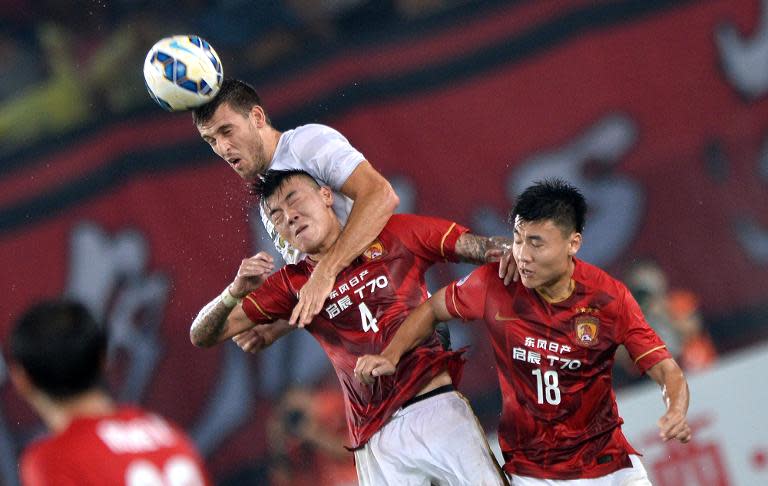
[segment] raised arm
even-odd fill
[[[260,286],[274,268],[272,256],[265,252],[261,252],[256,255],[242,261],[235,279],[222,293],[202,308],[192,323],[190,330],[190,339],[194,345],[202,347],[210,347],[234,336],[254,326],[243,310],[239,300]]]
[[[399,328],[390,342],[380,355],[366,355],[358,358],[354,372],[358,380],[368,384],[372,383],[378,376],[390,375],[394,374],[397,365],[404,354],[418,345],[432,334],[437,323],[448,320],[452,318],[445,305],[445,288],[441,288],[431,297],[419,306],[410,314]]]
[[[340,237],[315,268],[310,278],[300,291],[298,302],[288,322],[304,327],[321,311],[323,303],[331,291],[337,275],[365,250],[367,246],[378,236],[399,203],[399,199],[388,181],[366,161],[358,165],[341,188],[341,192],[354,201],[350,214]]]
[[[664,402],[667,408],[666,412],[659,420],[660,435],[664,441],[676,439],[683,443],[687,443],[691,438],[691,431],[686,418],[689,402],[689,391],[687,382],[681,369],[673,359],[668,358],[661,361],[647,370],[647,374],[661,386]]]
[[[492,261],[498,261],[502,256],[506,249],[511,248],[512,240],[509,238],[497,236],[489,237],[481,236],[470,233],[463,233],[458,239],[456,243],[455,250],[458,256],[464,261],[480,265]]]

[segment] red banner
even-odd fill
[[[505,219],[514,195],[532,180],[549,176],[566,177],[582,188],[591,206],[582,256],[617,273],[634,258],[654,257],[667,272],[673,285],[694,290],[706,314],[719,316],[765,304],[768,273],[768,6],[754,0],[701,2],[534,2],[501,6],[448,27],[438,25],[415,38],[405,37],[340,53],[315,66],[258,86],[276,123],[321,121],[337,128],[396,184],[406,211],[452,218],[484,234],[508,234]],[[0,305],[4,343],[10,323],[35,298],[67,294],[84,299],[111,326],[113,356],[120,365],[111,377],[121,398],[140,401],[192,429],[219,473],[263,454],[265,447],[263,419],[270,402],[254,399],[256,361],[228,347],[202,351],[189,344],[188,328],[195,313],[231,280],[242,258],[262,248],[258,218],[248,218],[248,198],[242,185],[199,139],[187,115],[166,115],[154,109],[145,120],[120,121],[70,138],[68,144],[40,148],[41,155],[8,160],[0,176],[0,262],[5,295]],[[476,398],[495,389],[495,376],[487,371],[491,359],[478,329],[475,355],[465,384]],[[0,418],[16,441],[23,441],[34,423],[29,412],[5,386]],[[294,358],[290,366],[310,367],[313,362]],[[454,278],[467,270],[449,270]]]

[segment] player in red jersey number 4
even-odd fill
[[[452,388],[464,363],[460,352],[445,351],[434,331],[403,360],[403,364],[396,374],[367,387],[355,379],[353,371],[358,356],[382,351],[408,313],[427,298],[424,272],[439,260],[483,262],[490,239],[473,235],[459,225],[440,219],[409,215],[394,215],[361,255],[340,272],[322,310],[306,328],[319,343],[331,361],[343,391],[348,430],[361,486],[440,485],[449,486],[506,484],[506,479],[492,456],[483,432],[467,401]],[[261,203],[280,235],[308,257],[273,274],[273,260],[264,252],[243,261],[233,282],[220,296],[202,309],[190,328],[191,339],[196,345],[211,346],[256,325],[264,325],[289,316],[298,299],[297,294],[343,230],[332,208],[334,196],[329,187],[322,187],[304,171],[267,171],[260,187]]]
[[[37,304],[20,319],[11,336],[11,377],[17,389],[52,431],[52,435],[35,442],[24,451],[20,465],[21,483],[26,486],[100,486],[104,485],[145,486],[207,486],[211,484],[200,457],[189,438],[180,430],[159,416],[132,406],[117,406],[100,384],[106,357],[107,341],[103,326],[96,322],[83,305],[69,301],[48,301]]]
[[[581,245],[587,203],[577,189],[560,180],[549,180],[530,186],[521,194],[512,212],[514,228],[513,254],[521,279],[507,287],[497,277],[497,264],[488,264],[442,289],[412,313],[381,355],[361,356],[354,371],[360,380],[369,383],[397,371],[404,355],[431,332],[435,321],[456,318],[485,321],[492,342],[503,401],[498,435],[507,473],[511,475],[513,485],[628,486],[650,485],[647,475],[633,448],[623,436],[611,380],[611,371],[617,346],[624,344],[639,369],[661,385],[667,410],[658,422],[662,439],[688,442],[692,434],[686,420],[689,397],[687,382],[662,341],[647,324],[634,298],[623,284],[596,267],[574,257]]]

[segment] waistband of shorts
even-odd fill
[[[453,391],[455,391],[455,387],[451,384],[447,384],[436,388],[425,393],[417,396],[413,397],[402,404],[401,408],[404,409],[409,406],[421,401],[432,397],[441,394]]]

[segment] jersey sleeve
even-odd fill
[[[672,357],[665,344],[647,322],[637,302],[626,287],[621,286],[620,290],[623,295],[620,303],[621,307],[619,319],[624,331],[622,343],[628,351],[633,361],[640,371],[644,373],[650,368],[664,359]]]
[[[469,231],[466,227],[450,221],[438,218],[405,214],[399,214],[391,217],[386,227],[412,252],[425,260],[436,262],[441,261],[457,262],[460,258],[456,253],[456,244],[460,236]]]
[[[297,128],[293,139],[292,150],[304,169],[321,183],[336,191],[340,191],[345,182],[359,164],[365,160],[363,154],[353,147],[342,134],[330,127],[318,124],[312,124]]]
[[[498,265],[497,263],[490,263],[475,269],[469,274],[463,278],[450,284],[446,287],[445,298],[446,308],[451,315],[464,321],[479,320],[483,318],[485,308],[486,296],[489,285],[489,278],[493,277],[498,278],[496,269]]]
[[[242,301],[242,308],[248,318],[255,324],[263,324],[290,317],[293,308],[298,301],[290,286],[287,267],[283,267],[280,271],[269,276],[260,288],[246,295]]]

